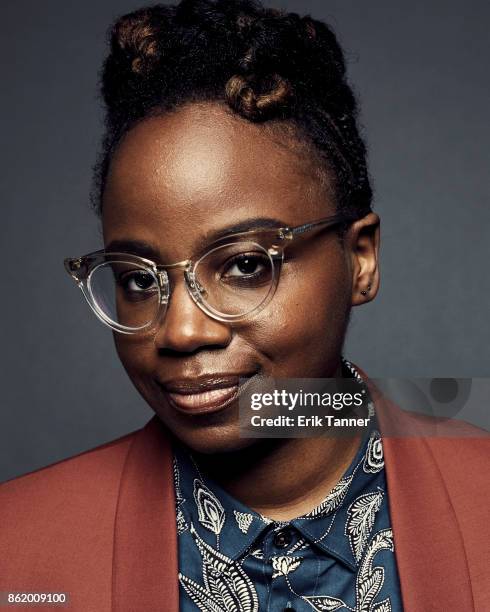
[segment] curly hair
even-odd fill
[[[262,7],[256,0],[182,0],[178,5],[155,5],[137,10],[119,18],[109,30],[110,49],[101,74],[101,91],[105,105],[105,135],[95,168],[92,205],[97,214],[101,215],[103,193],[112,155],[124,134],[145,117],[167,113],[187,103],[209,101],[224,103],[233,112],[251,122],[272,124],[278,121],[293,127],[298,139],[307,146],[333,184],[337,211],[358,219],[371,211],[372,193],[366,162],[366,148],[358,128],[358,108],[354,94],[347,81],[344,56],[334,33],[328,25],[310,17]]]

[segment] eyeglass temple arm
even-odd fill
[[[351,217],[343,215],[334,215],[317,221],[308,223],[291,228],[288,227],[280,228],[278,234],[281,239],[292,239],[296,235],[306,232],[316,227],[324,225],[327,226],[332,226],[337,225],[343,222],[348,222],[354,220]]]

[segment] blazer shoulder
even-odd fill
[[[486,476],[485,469],[490,464],[490,432],[482,428],[460,419],[429,416],[400,410],[403,415],[402,423],[405,433],[423,440],[437,464],[442,476],[453,474],[460,477],[464,480],[470,472],[479,486],[484,485],[490,489],[490,482]]]
[[[140,429],[106,443],[7,481],[0,486],[0,590],[8,590],[19,584],[21,589],[55,591],[61,587],[73,597],[74,610],[110,610],[111,579],[114,524],[126,459]]]
[[[18,510],[19,504],[28,503],[32,506],[32,499],[36,500],[35,505],[41,504],[43,499],[53,499],[70,495],[71,496],[110,485],[111,481],[117,480],[123,466],[125,458],[135,436],[140,430],[136,430],[90,449],[84,451],[0,483],[0,516],[12,503]]]
[[[446,461],[445,466],[460,469],[466,467],[477,467],[486,463],[490,460],[490,432],[482,428],[463,420],[452,418],[443,418],[411,413],[406,413],[408,418],[418,425],[410,431],[413,435],[418,435],[426,441],[433,454],[456,454],[451,461]]]
[[[442,477],[456,486],[456,482],[461,490],[467,493],[472,490],[481,495],[486,490],[490,496],[490,479],[488,479],[488,467],[490,463],[490,435],[487,431],[464,422],[458,422],[444,425],[437,435],[429,436],[425,439],[432,455],[438,465]]]

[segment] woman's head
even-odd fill
[[[358,130],[356,101],[347,82],[343,54],[334,34],[327,25],[310,17],[265,8],[251,0],[183,0],[176,6],[158,5],[136,11],[120,18],[110,31],[110,52],[103,69],[102,92],[106,107],[106,135],[96,174],[93,206],[100,212],[106,178],[112,155],[122,137],[139,121],[150,115],[167,113],[188,103],[206,101],[222,103],[234,114],[251,122],[267,125],[285,120],[290,135],[309,144],[311,158],[318,158],[318,165],[336,191],[337,208],[364,216],[371,208],[371,190],[367,173],[365,147]]]
[[[319,231],[288,249],[274,299],[251,320],[233,323],[217,320],[199,309],[188,294],[181,269],[169,270],[171,295],[165,316],[151,334],[115,335],[118,354],[136,388],[172,431],[189,446],[201,452],[230,451],[252,443],[239,437],[237,401],[213,413],[197,414],[184,409],[168,394],[205,378],[248,377],[257,373],[278,378],[324,377],[338,375],[339,360],[352,306],[372,299],[377,291],[378,218],[371,210],[371,192],[366,170],[364,146],[356,128],[356,104],[345,79],[344,59],[334,36],[327,26],[309,18],[267,10],[249,1],[183,1],[177,7],[157,6],[122,17],[112,29],[111,51],[103,72],[103,90],[107,108],[107,128],[101,160],[98,165],[95,204],[101,216],[106,250],[117,242],[145,242],[157,264],[180,262],[200,251],[216,234],[257,220],[279,227],[299,225],[340,212],[357,219],[340,233]]]

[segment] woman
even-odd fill
[[[372,211],[365,147],[358,131],[356,102],[346,81],[343,54],[329,26],[313,19],[267,9],[248,0],[184,0],[177,6],[156,6],[121,17],[112,28],[110,53],[103,68],[102,89],[106,107],[106,134],[97,170],[94,203],[102,222],[105,249],[64,262],[97,316],[113,330],[117,352],[131,380],[156,414],[144,428],[105,445],[4,484],[2,589],[65,591],[75,610],[414,610],[483,609],[490,595],[484,578],[483,509],[474,511],[470,525],[462,498],[464,483],[476,492],[489,487],[478,472],[469,486],[463,473],[483,467],[489,439],[466,425],[448,439],[423,438],[426,424],[391,407],[361,370],[342,357],[351,308],[373,300],[378,290],[379,217]],[[264,376],[276,379],[353,378],[362,390],[369,426],[344,437],[264,439],[241,436],[237,408],[244,389]],[[455,451],[462,457],[457,467],[449,460]],[[441,431],[447,436],[457,429],[451,424]],[[456,588],[447,577],[458,576]]]

